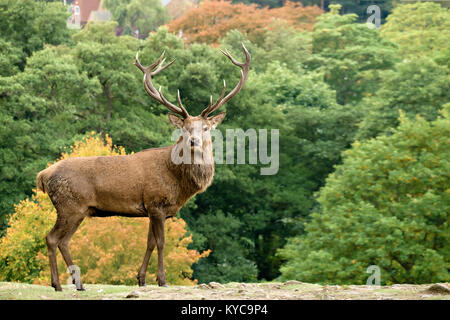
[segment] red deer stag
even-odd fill
[[[135,64],[144,74],[143,83],[148,95],[168,108],[173,113],[169,113],[169,119],[173,125],[181,129],[182,134],[176,143],[170,147],[148,149],[134,154],[122,156],[101,156],[73,158],[62,160],[42,171],[37,176],[37,188],[48,194],[57,212],[57,219],[55,225],[47,235],[46,240],[51,271],[51,284],[57,292],[62,290],[57,269],[56,251],[58,247],[67,265],[73,265],[69,249],[69,241],[84,218],[88,216],[95,217],[120,216],[131,217],[149,217],[149,227],[147,247],[143,261],[137,276],[139,286],[145,286],[145,276],[151,254],[156,245],[158,252],[158,266],[157,281],[160,286],[166,286],[163,258],[165,240],[164,231],[165,219],[174,216],[191,197],[206,190],[213,180],[214,170],[214,163],[205,159],[212,159],[212,141],[210,131],[222,122],[225,116],[225,111],[211,117],[207,116],[217,110],[239,92],[247,80],[251,57],[244,45],[242,45],[246,59],[245,63],[240,63],[233,58],[228,51],[221,51],[235,65],[241,68],[241,77],[239,83],[225,96],[225,83],[220,97],[213,105],[211,96],[209,106],[198,116],[190,116],[182,104],[178,90],[178,106],[171,103],[163,95],[160,88],[156,91],[151,78],[170,66],[174,61],[164,65],[163,53],[159,59],[148,67],[144,67],[140,62],[137,53]],[[176,163],[173,160],[173,153],[183,154],[182,150],[190,150],[193,156],[201,154],[200,161]],[[84,290],[82,283],[74,280],[78,290]]]

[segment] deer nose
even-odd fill
[[[198,138],[194,137],[193,136],[190,140],[190,143],[191,147],[200,146],[200,140]]]

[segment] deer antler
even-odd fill
[[[175,59],[168,63],[169,64],[164,65],[165,60],[164,56],[165,50],[160,57],[154,63],[147,67],[144,67],[140,62],[138,57],[138,53],[136,53],[136,60],[134,64],[144,73],[143,81],[145,89],[150,96],[165,106],[171,111],[183,117],[183,118],[187,118],[189,115],[187,111],[184,107],[181,102],[180,94],[179,89],[177,96],[178,106],[174,105],[165,98],[162,93],[161,86],[158,91],[154,86],[151,79],[160,72],[171,66]]]
[[[218,109],[233,97],[241,90],[247,79],[250,66],[251,56],[243,43],[242,42],[242,47],[246,57],[245,63],[241,63],[234,59],[228,51],[229,50],[221,51],[224,55],[228,57],[233,64],[241,68],[241,78],[239,82],[231,92],[230,92],[224,97],[226,89],[226,84],[224,79],[224,83],[221,95],[218,99],[213,105],[212,100],[212,96],[210,96],[210,103],[208,107],[202,111],[201,116],[205,118],[211,113]]]

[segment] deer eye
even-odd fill
[[[203,131],[207,131],[208,129],[208,127],[206,125],[204,128],[203,126]]]

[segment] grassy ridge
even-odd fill
[[[358,286],[354,285],[344,286],[325,286],[294,281],[289,281],[282,283],[277,282],[267,283],[231,283],[223,285],[218,283],[201,284],[194,286],[171,286],[167,288],[162,288],[152,285],[142,288],[136,286],[89,284],[85,285],[87,290],[83,292],[76,291],[73,285],[63,285],[63,292],[56,292],[49,286],[34,285],[21,283],[0,282],[0,300],[69,300],[76,299],[101,300],[124,299],[179,300],[187,299],[200,300],[216,300],[227,299],[232,300],[236,299],[240,300],[255,299],[267,300],[276,299],[300,299],[355,300],[359,299],[378,300],[409,299],[430,300],[450,300],[450,294],[441,292],[433,292],[429,290],[430,285],[398,285],[378,287],[374,286]],[[447,283],[443,286],[449,287]]]

